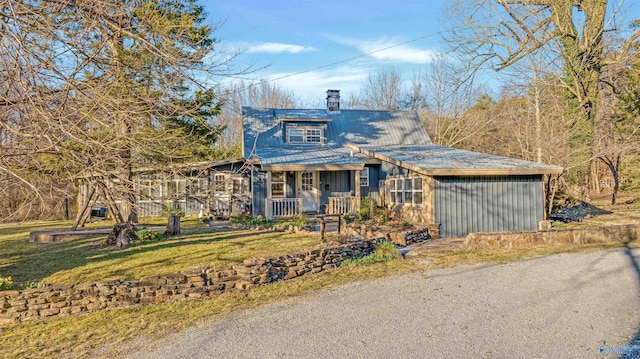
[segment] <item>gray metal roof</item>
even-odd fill
[[[450,175],[481,175],[518,174],[533,174],[562,173],[562,167],[517,159],[434,145],[362,146],[354,145],[352,148],[375,158],[397,164],[423,174],[443,176]]]
[[[379,145],[416,144],[431,144],[431,140],[415,112],[401,111],[342,110],[338,113],[329,113],[325,110],[311,109],[271,109],[243,107],[244,147],[244,157],[249,158],[258,157],[262,163],[275,161],[275,157],[284,163],[295,161],[299,163],[315,159],[313,152],[333,150],[344,147],[348,144]],[[315,146],[304,146],[304,149],[296,150],[299,146],[283,143],[283,135],[280,120],[285,118],[289,119],[296,118],[301,120],[332,119],[326,123],[325,135],[326,139],[326,144]]]
[[[344,165],[352,166],[363,165],[363,156],[376,158],[393,163],[426,175],[479,175],[562,173],[561,167],[504,157],[439,146],[432,143],[416,112],[395,111],[342,110],[338,113],[317,109],[275,109],[243,107],[243,141],[245,158],[257,158],[263,166]],[[296,145],[284,143],[282,119],[298,119],[302,122],[324,121],[326,143],[319,145]],[[352,155],[352,151],[360,152],[364,155]]]
[[[324,147],[316,148],[312,145],[299,145],[274,148],[264,148],[259,151],[257,157],[263,166],[269,166],[276,165],[285,166],[304,165],[308,166],[335,165],[356,165],[353,167],[363,167],[364,163],[360,158],[366,157],[357,151],[351,150],[344,147]]]

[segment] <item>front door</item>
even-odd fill
[[[312,172],[306,171],[301,173],[300,173],[298,186],[299,190],[299,196],[302,200],[302,212],[317,211],[317,172]]]

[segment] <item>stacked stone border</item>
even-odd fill
[[[246,260],[242,263],[220,266],[171,275],[145,277],[138,280],[122,281],[118,280],[71,286],[50,286],[45,288],[0,292],[0,325],[21,321],[94,312],[101,310],[126,307],[143,304],[156,304],[189,298],[209,297],[225,293],[249,290],[258,286],[283,280],[287,280],[304,275],[317,273],[338,267],[344,260],[371,254],[379,242],[387,241],[384,237],[362,240],[334,246],[286,255]]]
[[[549,246],[567,244],[589,244],[615,242],[628,242],[640,238],[640,225],[619,225],[615,226],[609,226],[585,228],[569,228],[529,231],[484,233],[470,233],[466,238],[463,248],[468,250],[502,248],[510,249],[513,248],[528,248],[540,246]]]

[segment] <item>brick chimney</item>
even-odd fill
[[[326,91],[327,95],[327,111],[330,113],[339,113],[340,111],[340,90],[330,89]]]

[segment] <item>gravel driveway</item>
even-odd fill
[[[604,358],[598,349],[606,342],[614,350],[629,343],[640,327],[640,249],[628,250],[621,249],[583,254],[560,254],[504,264],[491,264],[455,267],[346,285],[308,297],[229,315],[214,324],[191,328],[160,343],[150,352],[133,353],[130,358],[455,358]]]

